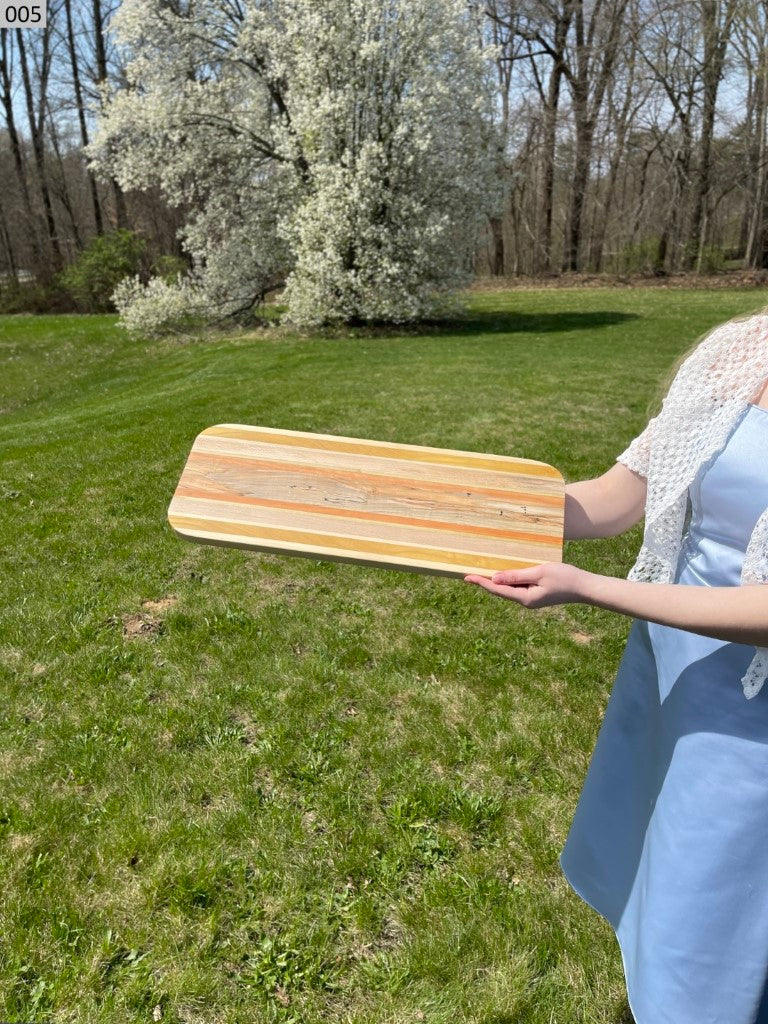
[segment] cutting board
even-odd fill
[[[205,429],[196,437],[169,508],[168,522],[179,535],[192,541],[459,577],[469,573],[491,576],[495,571],[562,559],[564,480],[551,465],[528,459],[246,425],[220,424]]]

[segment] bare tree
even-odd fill
[[[21,136],[16,121],[14,102],[14,49],[12,32],[8,29],[0,29],[0,99],[17,182],[22,203],[21,220],[21,230],[26,236],[33,265],[37,266],[40,262],[40,247],[36,219],[31,199],[26,162]]]
[[[584,208],[591,165],[594,136],[606,91],[611,81],[617,56],[619,52],[624,15],[629,0],[594,0],[586,10],[584,0],[574,0],[574,37],[564,71],[572,95],[575,142],[574,170],[569,209],[567,234],[563,265],[564,270],[579,270]]]
[[[565,59],[567,38],[573,18],[576,0],[534,0],[521,10],[517,28],[527,47],[526,51],[531,77],[540,101],[540,136],[537,166],[530,166],[530,172],[538,177],[538,202],[535,214],[533,273],[550,273],[553,262],[553,224],[557,130],[563,77],[568,70]]]
[[[768,118],[768,0],[745,5],[739,9],[735,25],[734,46],[746,72],[748,81],[745,127],[745,145],[747,165],[742,239],[746,265],[755,268],[768,266],[768,143],[766,122]]]
[[[64,7],[66,22],[66,31],[67,47],[72,77],[72,87],[80,132],[81,143],[84,149],[89,145],[89,136],[85,98],[81,82],[80,57],[77,46],[72,8],[72,0],[64,0]],[[101,235],[103,231],[103,222],[97,184],[93,172],[88,168],[87,178],[95,228],[97,235]]]
[[[497,164],[501,187],[501,209],[490,214],[488,220],[491,233],[490,269],[493,276],[502,276],[505,271],[504,212],[507,198],[508,172],[506,164],[506,150],[509,134],[510,92],[512,77],[512,66],[516,58],[515,45],[517,38],[515,30],[517,11],[513,0],[488,0],[486,14],[490,27],[490,40],[496,51],[495,63],[499,103],[499,122]]]
[[[709,211],[707,205],[711,182],[711,165],[712,145],[716,113],[717,94],[722,76],[727,48],[737,8],[737,0],[695,0],[702,20],[703,54],[701,66],[701,78],[703,86],[702,119],[699,146],[699,163],[694,192],[689,245],[688,266],[701,269],[702,253],[706,243]]]
[[[23,29],[16,29],[16,44],[18,52],[31,142],[37,177],[37,184],[43,207],[50,255],[50,265],[45,268],[47,275],[62,268],[63,261],[51,196],[46,163],[46,149],[44,135],[46,110],[48,99],[48,86],[51,64],[51,44],[53,11],[49,9],[47,27],[41,31],[40,57],[37,72],[37,96],[33,91],[33,81]]]
[[[631,0],[628,9],[628,23],[620,55],[619,69],[614,76],[613,86],[608,93],[604,137],[611,145],[606,178],[595,203],[595,214],[590,245],[590,266],[598,273],[602,269],[606,237],[613,209],[620,172],[624,171],[624,191],[626,195],[628,165],[627,140],[632,130],[637,126],[639,114],[649,99],[649,81],[638,74],[638,51],[641,44],[640,8],[636,0]]]

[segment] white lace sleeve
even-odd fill
[[[765,509],[759,518],[753,530],[745,553],[740,581],[745,584],[768,582],[768,509]]]
[[[766,509],[758,519],[745,554],[741,578],[741,582],[747,584],[760,583],[764,585],[768,582],[768,509]],[[749,698],[755,697],[762,687],[768,675],[768,648],[757,648],[756,653],[745,675],[741,680],[745,696]]]
[[[631,470],[646,478],[649,472],[650,452],[654,425],[657,418],[653,417],[640,434],[634,438],[626,450],[616,457],[616,461],[620,462],[625,465]]]

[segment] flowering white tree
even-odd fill
[[[125,324],[150,331],[186,311],[228,315],[254,307],[275,284],[285,282],[289,319],[299,325],[358,320],[408,321],[434,312],[440,295],[463,282],[479,219],[492,201],[491,118],[488,62],[466,0],[124,0],[113,22],[127,61],[127,86],[109,95],[91,154],[96,166],[114,175],[124,190],[159,184],[170,201],[192,211],[181,236],[195,270],[179,283],[125,281],[115,296]]]

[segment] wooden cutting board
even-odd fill
[[[195,440],[167,514],[171,526],[181,536],[194,541],[459,577],[469,573],[491,576],[495,571],[562,559],[564,481],[558,470],[542,462],[510,457],[244,425],[222,424],[204,429]]]

